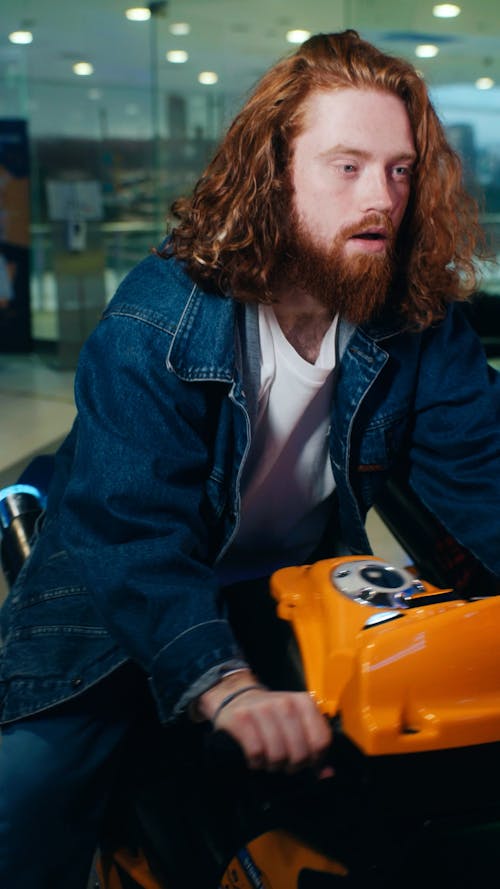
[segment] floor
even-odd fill
[[[60,371],[48,360],[35,355],[22,356],[0,355],[0,412],[2,419],[0,430],[0,472],[27,457],[33,452],[45,447],[63,435],[71,424],[75,413],[73,394],[73,371]]]
[[[0,487],[14,483],[20,472],[33,455],[42,452],[51,453],[71,426],[75,413],[73,397],[73,371],[59,369],[55,359],[41,355],[12,355],[0,354]],[[368,519],[368,533],[376,554],[398,565],[406,564],[406,557],[375,514],[371,513]],[[5,594],[5,582],[0,572],[0,601]]]
[[[0,354],[0,488],[15,482],[20,472],[35,453],[52,453],[71,425],[75,414],[73,395],[73,371],[60,370],[51,358],[34,354],[26,355]],[[5,594],[5,581],[0,571],[0,602]]]

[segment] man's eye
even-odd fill
[[[394,174],[399,178],[407,178],[411,177],[412,173],[411,167],[405,165],[401,165],[394,168]]]
[[[354,164],[345,163],[343,164],[339,164],[338,167],[339,172],[343,174],[348,174],[355,173],[357,169],[356,165]]]

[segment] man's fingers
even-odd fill
[[[303,725],[305,734],[307,738],[308,747],[312,755],[313,761],[317,761],[331,744],[332,740],[332,731],[330,725],[318,709],[314,701],[307,691],[303,697]]]
[[[293,705],[297,708],[296,719],[300,726],[300,731],[292,734],[289,740],[289,748],[290,754],[287,771],[294,771],[299,767],[316,765],[332,741],[331,729],[326,720],[319,711],[308,693],[297,693],[292,696]],[[286,702],[290,706],[290,698]]]
[[[291,771],[316,763],[331,742],[331,732],[327,722],[318,710],[308,693],[286,692],[272,692],[265,690],[257,690],[242,696],[223,709],[217,720],[217,727],[230,733],[238,742],[242,748],[250,768],[265,768],[273,771],[282,768]]]
[[[278,696],[271,695],[254,715],[258,723],[263,744],[266,763],[266,767],[271,770],[300,767],[307,760],[308,754],[307,744],[302,725],[300,714],[291,694]]]

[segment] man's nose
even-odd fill
[[[364,200],[364,208],[365,212],[371,210],[388,213],[393,209],[394,199],[392,188],[392,184],[385,171],[373,171],[368,178],[367,187]]]

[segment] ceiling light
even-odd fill
[[[433,6],[433,16],[440,18],[452,18],[457,17],[461,13],[461,9],[458,5],[450,3],[441,3]]]
[[[12,32],[9,36],[9,41],[16,44],[30,44],[33,40],[33,35],[31,31],[27,30],[20,30]]]
[[[88,76],[93,74],[94,70],[93,65],[88,62],[81,61],[74,64],[73,67],[73,71],[76,75],[81,76]]]
[[[166,53],[166,58],[169,62],[176,63],[185,63],[188,59],[188,53],[184,50],[171,50]]]
[[[126,18],[132,21],[146,21],[150,19],[151,15],[151,10],[146,7],[133,7],[135,8],[130,8],[125,11]]]
[[[176,36],[185,36],[190,33],[191,27],[188,23],[182,22],[174,23],[169,25],[169,29],[170,33]]]
[[[301,29],[292,29],[287,32],[286,37],[287,42],[294,44],[301,44],[311,36],[311,32],[307,30]]]
[[[199,73],[198,78],[199,83],[206,85],[212,85],[217,83],[219,78],[216,72],[210,71],[203,71]]]
[[[495,81],[491,77],[485,76],[477,79],[475,85],[477,89],[482,90],[489,90],[495,85]]]
[[[88,91],[88,97],[90,100],[97,101],[101,99],[102,97],[102,91],[96,88],[93,88]]]
[[[415,51],[415,55],[420,58],[433,58],[438,55],[439,49],[436,45],[430,44],[421,44],[416,47]]]

